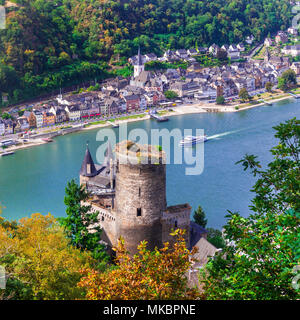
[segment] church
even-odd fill
[[[139,47],[138,52],[137,59],[133,62],[134,68],[134,74],[130,81],[130,85],[134,87],[138,87],[144,89],[146,90],[144,91],[158,91],[162,92],[163,90],[163,85],[161,80],[157,77],[155,75],[152,71],[146,71],[145,68],[140,50],[140,48]]]

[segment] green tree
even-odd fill
[[[220,105],[224,105],[225,104],[225,100],[224,96],[218,96],[216,100],[216,103]]]
[[[96,264],[89,252],[80,250],[72,246],[66,238],[62,227],[58,224],[56,219],[48,213],[47,217],[40,214],[34,214],[29,218],[27,217],[20,220],[19,223],[13,222],[9,222],[0,217],[0,265],[4,266],[7,274],[7,281],[5,290],[0,290],[0,295],[5,299],[18,299],[32,300],[51,299],[55,300],[60,299],[79,299],[84,297],[84,291],[76,286],[81,277],[80,269],[92,267]]]
[[[166,91],[165,90],[164,94],[167,99],[170,100],[176,99],[178,96],[179,95],[175,92],[170,90]]]
[[[250,97],[248,92],[246,88],[242,88],[239,92],[239,97],[242,101],[246,101],[250,100]]]
[[[11,93],[19,84],[19,80],[16,72],[14,68],[10,66],[5,66],[7,65],[0,64],[0,93],[2,92],[7,93]]]
[[[197,210],[194,211],[193,218],[194,222],[196,222],[196,223],[204,228],[206,227],[207,223],[207,221],[205,213],[201,206],[199,205],[197,209]]]
[[[104,245],[100,243],[101,233],[101,226],[97,226],[93,227],[93,232],[89,232],[89,228],[91,225],[99,223],[98,216],[99,212],[91,213],[91,205],[83,205],[82,202],[87,201],[90,195],[86,191],[84,186],[79,186],[73,178],[67,185],[65,190],[66,194],[64,198],[64,202],[67,207],[66,209],[67,217],[63,218],[59,218],[59,223],[63,226],[68,239],[69,238],[72,245],[81,250],[86,250],[91,251],[93,258],[99,261],[98,268],[104,269],[106,265],[108,258],[107,254],[106,254]]]
[[[264,171],[254,155],[246,155],[244,159],[238,162],[243,164],[245,170],[250,169],[253,175],[259,178],[252,189],[255,194],[251,207],[252,212],[247,219],[240,214],[230,212],[227,216],[228,222],[224,228],[227,244],[223,251],[215,256],[207,265],[205,271],[201,272],[200,279],[204,286],[205,295],[209,299],[299,299],[299,290],[291,285],[295,274],[296,267],[300,262],[300,184],[299,153],[300,121],[295,118],[275,127],[276,132],[275,136],[279,141],[278,145],[270,150],[274,158]]]
[[[271,82],[267,82],[265,86],[265,88],[267,91],[268,92],[272,92],[272,86],[273,86]]]
[[[208,231],[207,237],[207,241],[208,241],[212,244],[217,248],[224,248],[226,244],[221,231],[217,229],[211,228],[207,228],[207,233]]]
[[[293,70],[289,69],[282,73],[281,77],[278,78],[278,88],[284,91],[287,91],[292,87],[297,84],[297,81],[296,74]]]

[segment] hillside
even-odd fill
[[[14,102],[54,90],[61,86],[74,85],[88,79],[108,77],[107,64],[112,57],[128,57],[136,53],[137,47],[141,44],[142,51],[159,53],[168,48],[185,48],[208,45],[214,42],[219,44],[241,42],[247,35],[254,34],[258,40],[263,39],[267,34],[289,26],[291,15],[290,5],[284,0],[205,0],[201,1],[191,0],[134,0],[128,1],[94,0],[11,0],[18,6],[7,5],[7,28],[0,31],[0,92],[9,93],[9,102]],[[0,0],[0,6],[4,1]]]

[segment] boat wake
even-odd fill
[[[217,139],[222,137],[225,136],[236,133],[241,131],[243,130],[237,130],[235,131],[230,131],[223,133],[218,134],[210,136],[207,137],[208,140]]]

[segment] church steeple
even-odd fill
[[[81,176],[90,177],[96,176],[98,173],[88,147],[88,142],[87,144],[86,151],[84,159],[81,167],[80,174]]]
[[[270,53],[267,47],[266,49],[264,59],[265,62],[269,62],[271,57]]]
[[[140,47],[139,45],[138,52],[138,65],[141,66],[143,65],[142,61],[142,57],[140,53]]]
[[[141,53],[140,52],[140,48],[139,46],[138,51],[137,60],[134,66],[134,78],[138,77],[143,70],[144,72],[144,65]]]

